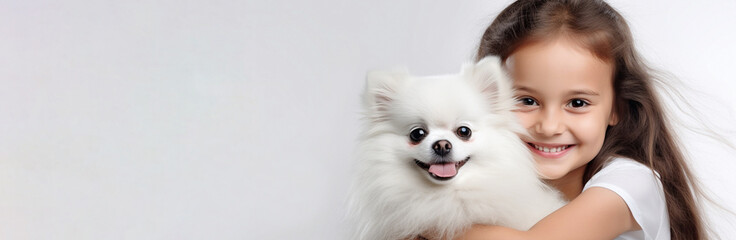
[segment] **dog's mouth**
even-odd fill
[[[423,169],[427,171],[431,177],[437,180],[444,181],[449,180],[455,177],[458,173],[459,169],[463,166],[469,161],[470,157],[468,157],[462,161],[454,162],[441,162],[428,164],[421,161],[415,159],[416,165]]]

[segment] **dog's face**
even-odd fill
[[[410,82],[408,87],[410,91],[395,99],[398,104],[395,108],[396,112],[392,116],[392,124],[395,128],[395,134],[405,138],[405,144],[396,147],[402,148],[418,168],[426,172],[431,181],[440,183],[453,179],[459,171],[473,156],[474,151],[482,141],[477,140],[484,134],[482,121],[485,114],[485,108],[479,103],[483,103],[480,92],[475,92],[465,84],[457,77],[448,76],[433,78],[417,78]]]
[[[501,69],[497,58],[483,60],[477,64],[464,66],[461,74],[432,77],[412,77],[405,73],[369,73],[365,96],[366,117],[372,133],[390,142],[387,146],[393,151],[399,164],[408,165],[425,176],[433,183],[446,184],[462,174],[463,167],[473,161],[478,152],[488,148],[492,141],[488,141],[489,135],[494,135],[493,120],[502,117],[497,113],[509,111],[512,106],[510,84]]]

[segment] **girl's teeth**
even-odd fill
[[[560,152],[566,149],[568,147],[566,146],[554,148],[543,147],[535,145],[534,145],[537,150],[549,153],[553,153]]]

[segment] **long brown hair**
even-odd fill
[[[481,40],[477,55],[477,60],[489,55],[498,55],[504,60],[522,45],[552,37],[565,36],[577,41],[580,45],[591,51],[596,57],[614,64],[614,90],[615,94],[614,109],[618,118],[618,124],[608,127],[603,145],[599,153],[586,167],[582,182],[587,182],[612,156],[624,156],[643,163],[658,173],[663,186],[670,222],[671,239],[680,240],[705,239],[707,235],[697,204],[694,193],[701,193],[672,132],[660,102],[657,98],[652,85],[654,80],[649,67],[644,63],[635,49],[629,28],[622,16],[605,2],[598,0],[519,0],[504,9],[486,30]]]

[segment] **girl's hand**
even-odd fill
[[[469,229],[452,239],[455,240],[484,240],[489,239],[489,236],[493,236],[499,233],[503,234],[504,231],[514,231],[519,232],[512,229],[496,226],[475,224]],[[412,238],[404,239],[405,240],[441,240],[429,234],[423,234]]]
[[[543,219],[527,231],[521,231],[506,227],[483,225],[474,225],[460,236],[456,237],[455,240],[485,240],[492,239],[515,240],[578,240],[601,239],[613,239],[625,232],[641,229],[622,198],[616,193],[608,189],[597,187],[593,187],[583,192],[569,203]]]
[[[499,239],[509,240],[514,239],[523,239],[522,235],[524,232],[509,228],[498,226],[487,225],[483,225],[475,224],[469,229],[453,239],[456,240],[476,240]]]

